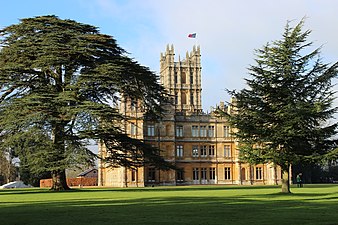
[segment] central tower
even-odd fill
[[[175,57],[174,48],[172,44],[170,48],[167,44],[166,53],[161,53],[160,60],[160,79],[162,84],[167,90],[170,95],[174,96],[174,103],[176,112],[181,112],[189,114],[197,113],[202,112],[201,95],[202,88],[201,87],[201,60],[200,47],[193,46],[192,52],[186,52],[186,58],[182,60],[178,56],[178,62],[175,62]]]

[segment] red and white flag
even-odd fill
[[[196,38],[196,33],[192,33],[188,34],[188,37],[191,38]]]

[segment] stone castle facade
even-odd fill
[[[233,130],[224,118],[216,116],[214,112],[204,113],[202,109],[201,96],[202,92],[201,77],[201,55],[199,46],[194,46],[192,51],[186,54],[185,59],[175,61],[174,47],[168,45],[165,52],[160,55],[160,82],[174,98],[174,105],[167,112],[164,118],[157,122],[143,120],[143,113],[139,108],[137,102],[125,100],[120,107],[120,111],[132,119],[124,125],[125,131],[132,137],[141,139],[163,150],[162,156],[167,160],[174,163],[181,171],[161,171],[151,167],[145,167],[136,169],[128,169],[123,167],[113,168],[107,167],[103,162],[99,162],[99,179],[98,184],[102,186],[129,187],[133,186],[174,185],[221,184],[235,184],[239,185],[258,184],[276,184],[281,182],[281,172],[279,168],[269,164],[250,165],[240,161],[237,147],[237,143],[231,134]],[[105,146],[99,146],[100,155],[105,156]],[[231,108],[226,107],[221,101],[219,107],[230,112]]]

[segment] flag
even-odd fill
[[[192,33],[187,35],[189,36],[187,37],[192,38],[196,38],[196,33]]]

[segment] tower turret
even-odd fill
[[[192,52],[186,54],[186,58],[181,60],[180,56],[177,62],[174,61],[175,52],[173,44],[169,49],[169,45],[167,45],[166,52],[161,54],[160,63],[160,74],[161,82],[170,94],[175,97],[174,102],[176,111],[179,111],[187,113],[202,112],[201,95],[201,60],[200,47],[193,46]]]

